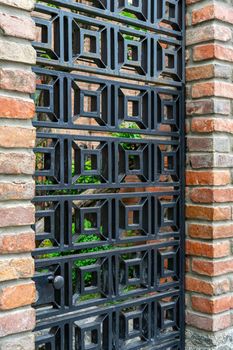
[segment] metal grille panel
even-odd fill
[[[184,296],[183,292],[184,260],[184,183],[183,176],[184,154],[184,5],[182,0],[57,0],[49,1],[41,0],[36,6],[34,17],[37,28],[37,39],[34,43],[37,53],[37,66],[33,69],[37,76],[37,87],[35,95],[36,115],[33,124],[37,128],[36,161],[36,196],[34,200],[36,211],[36,247],[35,251],[37,300],[34,306],[37,312],[36,350],[180,350],[184,349]]]

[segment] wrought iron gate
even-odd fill
[[[37,51],[37,90],[35,96],[37,112],[33,125],[37,127],[36,164],[36,248],[35,252],[37,297],[35,305],[37,311],[36,350],[89,350],[184,349],[183,340],[184,323],[183,272],[184,258],[183,169],[184,160],[183,79],[183,67],[184,0],[43,0],[37,3],[34,16],[37,27],[37,41],[33,43]]]

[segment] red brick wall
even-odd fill
[[[34,206],[30,203],[34,195],[34,182],[32,178],[34,171],[34,155],[32,150],[35,139],[35,131],[31,124],[31,120],[34,114],[34,104],[28,95],[35,91],[35,78],[30,68],[35,62],[35,52],[31,45],[35,32],[35,27],[30,15],[30,12],[34,5],[34,0],[0,0],[0,350],[34,350],[34,338],[31,331],[35,324],[35,313],[31,305],[35,298],[35,287],[31,279],[34,273],[34,262],[31,256],[31,252],[34,248],[34,233],[30,227],[34,222]]]
[[[187,166],[186,179],[187,189],[186,196],[187,238],[186,243],[187,265],[186,285],[187,319],[187,349],[197,349],[197,338],[202,336],[201,349],[221,349],[233,349],[233,327],[231,308],[233,308],[232,287],[233,260],[232,249],[233,225],[232,217],[233,199],[232,172],[233,163],[232,142],[233,125],[232,112],[233,86],[232,80],[233,66],[233,47],[232,43],[233,23],[233,10],[232,3],[222,2],[187,0],[187,36],[186,40],[187,48],[186,58],[187,100],[186,116],[187,140]],[[197,332],[197,329],[213,332],[224,330],[230,333],[224,341],[219,342],[218,333]]]

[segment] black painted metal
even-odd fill
[[[34,70],[37,76],[36,109],[34,124],[37,128],[36,163],[36,196],[34,200],[36,208],[36,249],[34,253],[36,265],[35,279],[38,297],[35,306],[37,313],[36,350],[167,350],[184,349],[184,178],[184,0],[57,0],[47,1],[43,0],[36,6],[35,19],[38,30],[38,41],[33,43],[37,51],[37,66]]]

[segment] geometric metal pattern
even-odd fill
[[[180,158],[180,151],[178,141],[142,140],[104,137],[86,136],[79,136],[45,133],[39,132],[37,136],[41,143],[41,147],[36,147],[35,151],[40,158],[40,162],[35,174],[51,181],[47,182],[40,182],[36,188],[46,190],[86,189],[90,187],[101,188],[108,186],[108,188],[131,187],[140,186],[141,187],[157,185],[166,187],[179,185],[179,172],[178,165]],[[93,165],[91,170],[86,169],[85,165],[88,161]],[[49,145],[45,147],[44,145],[47,140],[50,140]],[[127,147],[132,149],[126,149],[125,143],[127,143]],[[135,176],[132,183],[132,175]]]
[[[178,136],[179,128],[179,123],[182,111],[181,107],[182,101],[180,90],[174,90],[147,85],[139,85],[96,78],[39,68],[34,69],[40,79],[37,87],[38,94],[44,98],[36,101],[37,109],[37,118],[34,123],[38,127],[43,126],[60,128],[65,129],[77,129],[107,131],[120,131],[135,132],[135,130],[124,128],[124,122],[133,122],[138,126],[137,133],[165,135],[171,135]],[[93,122],[88,125],[87,120]],[[168,126],[164,131],[163,126]]]
[[[45,259],[38,261],[37,266],[38,271],[35,281],[39,281],[43,286],[44,292],[39,294],[36,306],[47,305],[49,309],[38,308],[38,315],[41,319],[46,317],[50,317],[65,312],[68,307],[70,312],[88,307],[109,303],[116,303],[121,300],[142,296],[148,293],[158,292],[179,286],[179,250],[177,242],[173,242],[164,246],[164,245],[153,244],[130,248],[118,250],[96,252],[94,262],[87,266],[77,266],[77,256],[71,255],[65,258],[59,257],[54,262],[50,259]],[[77,277],[74,284],[71,286],[65,283],[60,289],[54,292],[50,280],[60,276],[66,281],[72,280],[72,275]],[[80,254],[79,261],[91,259],[92,254]],[[87,274],[91,275],[91,283],[87,282],[85,278]],[[62,296],[69,295],[67,299]],[[88,295],[88,300],[84,297]]]
[[[36,248],[34,252],[36,271],[34,278],[37,290],[37,299],[34,305],[37,314],[36,339],[36,350],[184,350],[184,97],[184,2],[180,0],[93,0],[41,0],[36,6],[34,16],[38,36],[33,44],[37,52],[37,65],[34,69],[37,79],[37,86],[35,95],[36,113],[33,123],[37,129],[35,178],[36,184],[36,194],[34,201],[36,212]]]
[[[127,194],[111,194],[84,196],[60,196],[62,197],[53,196],[35,197],[35,204],[38,209],[36,213],[36,218],[44,221],[44,226],[45,230],[41,231],[37,238],[38,247],[44,239],[49,239],[54,242],[53,246],[38,248],[36,253],[56,253],[62,251],[68,251],[80,248],[88,248],[88,242],[78,242],[79,236],[83,234],[90,235],[94,234],[102,239],[91,243],[93,247],[98,247],[105,243],[109,245],[136,242],[145,242],[145,240],[155,240],[173,237],[179,238],[179,214],[180,208],[179,191],[171,192],[155,193]],[[93,224],[90,228],[85,229],[85,217]],[[88,204],[80,206],[80,205],[85,199]]]
[[[122,77],[129,79],[144,80],[155,82],[163,76],[167,77],[163,82],[172,85],[181,86],[182,74],[182,42],[176,39],[153,33],[148,30],[144,31],[106,21],[102,21],[75,13],[53,7],[38,5],[38,10],[44,14],[43,18],[36,18],[35,20],[42,33],[42,41],[34,44],[38,51],[38,62],[45,64],[52,64],[59,67],[61,66],[69,70],[77,69],[81,71],[96,72],[98,69],[98,74],[111,75]],[[169,7],[170,2],[164,0],[167,11]],[[152,55],[156,58],[152,61],[149,59]],[[129,58],[129,51],[133,52]],[[168,80],[171,76],[175,80]],[[50,55],[49,60],[45,55]],[[86,43],[90,44],[88,49]]]
[[[37,342],[37,349],[75,349],[74,344],[79,344],[76,348],[82,350],[91,349],[127,349],[131,350],[140,349],[158,349],[163,350],[167,349],[172,350],[183,349],[180,347],[179,334],[179,324],[183,322],[179,313],[180,305],[179,295],[175,292],[170,292],[164,297],[159,295],[152,297],[142,298],[123,304],[118,304],[98,310],[91,309],[84,315],[78,314],[75,316],[71,314],[69,317],[64,318],[58,322],[54,318],[46,327],[43,323],[38,326],[38,331],[42,334]],[[155,314],[159,315],[155,320],[154,316]],[[85,322],[85,318],[92,322]]]

